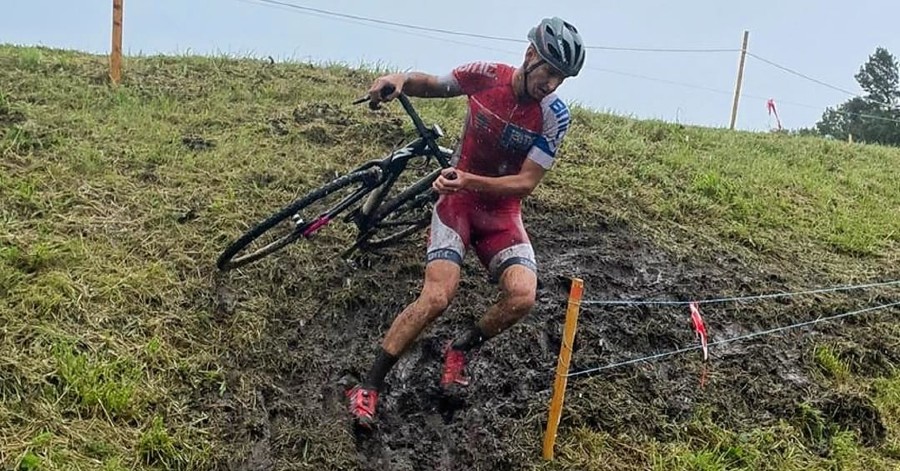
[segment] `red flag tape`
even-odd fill
[[[691,302],[689,305],[690,307],[692,323],[696,334],[700,339],[703,351],[704,361],[708,361],[708,340],[706,327],[700,314],[699,305],[695,302]]]
[[[778,131],[782,130],[782,125],[779,118],[774,100],[775,99],[769,99],[767,102],[767,109],[770,116],[774,114],[776,119],[777,127]]]

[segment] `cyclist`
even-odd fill
[[[396,317],[384,338],[381,349],[365,381],[349,390],[350,410],[356,421],[365,427],[374,424],[378,396],[388,372],[425,327],[443,313],[455,295],[460,278],[462,262],[467,249],[472,248],[501,290],[500,300],[467,332],[445,346],[441,387],[469,384],[465,376],[466,353],[510,327],[530,311],[535,302],[537,280],[535,256],[521,218],[520,201],[531,193],[554,162],[555,155],[570,123],[569,108],[553,93],[567,77],[577,76],[583,65],[585,54],[583,42],[575,27],[559,18],[544,18],[527,34],[529,41],[523,64],[517,68],[499,63],[477,62],[460,66],[444,76],[415,73],[391,74],[377,78],[368,92],[372,103],[391,100],[401,92],[413,97],[468,97],[468,112],[460,145],[453,158],[453,168],[445,169],[432,186],[440,195],[433,212],[427,252],[424,285],[419,296]],[[382,90],[392,86],[395,91],[382,98]]]

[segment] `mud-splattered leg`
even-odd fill
[[[522,265],[512,265],[504,271],[500,278],[501,299],[492,306],[478,324],[482,331],[489,337],[495,336],[513,325],[530,312],[535,303],[537,283],[537,277],[534,271]]]

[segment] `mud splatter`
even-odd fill
[[[578,216],[564,217],[535,201],[525,216],[539,258],[541,283],[536,310],[507,333],[490,341],[470,357],[471,387],[450,397],[437,389],[441,365],[440,346],[480,316],[497,295],[480,267],[467,260],[459,293],[447,313],[430,327],[393,369],[378,404],[380,421],[375,431],[361,435],[350,427],[343,390],[366,371],[393,316],[415,297],[421,285],[421,258],[409,257],[409,252],[425,252],[421,242],[393,249],[375,263],[353,271],[333,268],[317,272],[329,286],[353,286],[351,298],[324,298],[316,316],[299,323],[289,305],[273,315],[264,344],[249,352],[234,353],[240,382],[267,390],[267,412],[258,400],[253,408],[234,408],[230,415],[230,441],[242,444],[231,469],[263,469],[271,462],[274,469],[447,470],[466,469],[516,470],[540,465],[540,444],[559,346],[570,276],[585,279],[587,299],[667,298],[685,300],[722,294],[754,294],[782,289],[789,273],[773,277],[762,268],[748,266],[726,253],[686,259],[656,246],[630,226],[606,220],[586,221]],[[809,330],[772,337],[762,342],[737,343],[713,350],[703,386],[699,385],[704,366],[698,355],[687,354],[671,361],[632,365],[593,376],[571,378],[561,431],[578,424],[613,433],[635,433],[665,441],[672,425],[689,421],[699,409],[713,412],[714,420],[731,429],[759,426],[794,417],[797,404],[824,393],[810,375],[804,347],[817,339]],[[691,345],[695,342],[685,308],[584,307],[577,332],[572,371]],[[774,310],[770,306],[708,307],[704,316],[714,338],[729,337],[810,317],[809,304],[785,301]],[[874,443],[883,437],[883,428],[868,425],[872,409],[839,400],[821,406],[830,419],[859,431]],[[303,275],[286,271],[275,278],[282,284],[300,283]],[[269,416],[269,432],[259,432],[259,414]],[[872,355],[868,346],[859,344],[855,355]]]

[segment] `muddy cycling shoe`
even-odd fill
[[[367,428],[372,428],[376,421],[375,416],[378,391],[373,388],[370,388],[363,385],[358,385],[346,392],[349,399],[349,410],[358,425]]]
[[[465,356],[465,352],[453,348],[452,343],[448,343],[444,351],[444,362],[442,375],[440,384],[442,388],[447,389],[457,386],[467,386],[470,381],[465,377],[464,372],[467,361]]]

